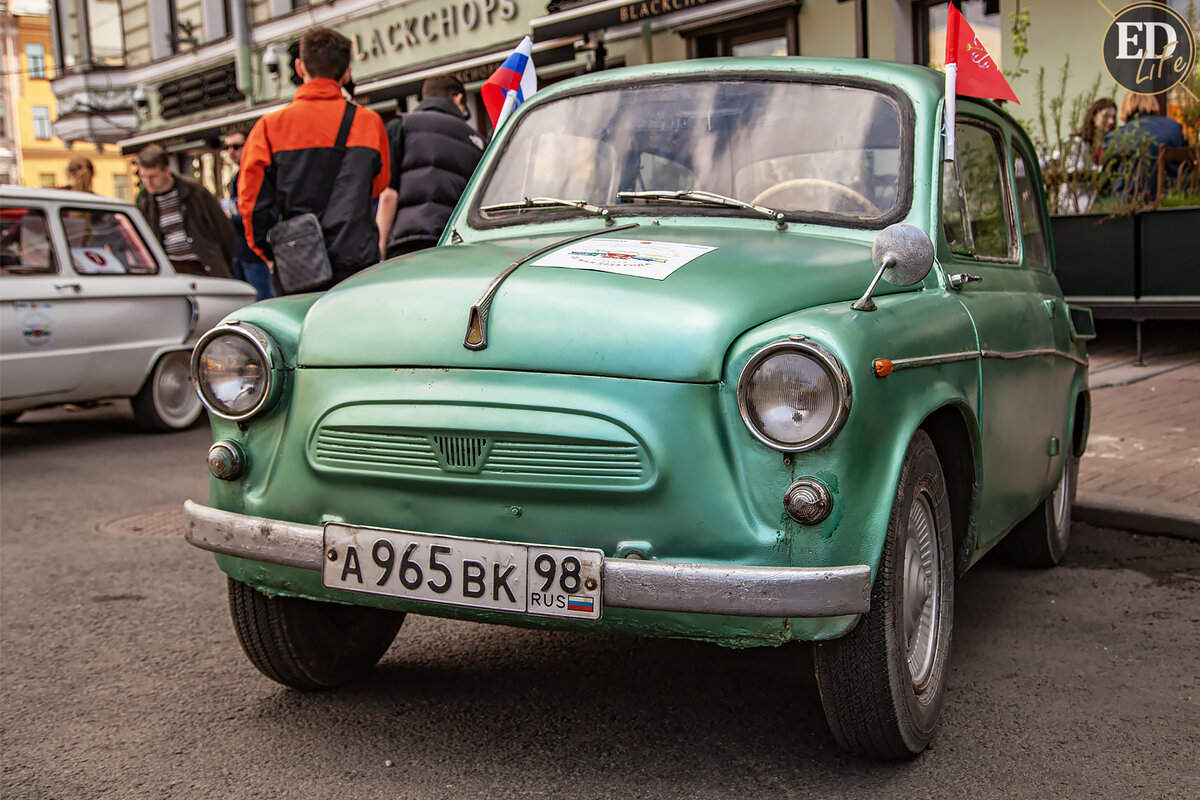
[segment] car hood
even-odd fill
[[[298,356],[299,366],[464,367],[598,375],[694,382],[718,381],[727,347],[743,331],[797,309],[857,298],[872,276],[869,243],[819,235],[777,232],[764,220],[763,229],[656,225],[595,232],[596,238],[654,243],[640,252],[685,251],[676,244],[714,248],[685,263],[663,280],[586,269],[534,266],[541,258],[527,259],[500,284],[487,317],[487,347],[477,352],[463,347],[471,308],[501,271],[538,250],[566,240],[576,250],[598,252],[560,235],[438,247],[380,264],[340,284],[313,304],[306,318]]]

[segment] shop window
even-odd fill
[[[52,130],[49,109],[47,106],[33,106],[34,135],[37,140],[48,140],[52,138]]]
[[[687,40],[688,58],[699,58],[733,56],[776,56],[799,55],[796,10],[790,7],[776,11],[683,32]]]
[[[914,27],[916,63],[940,69],[944,66],[945,55],[946,24],[949,0],[918,0],[914,4]],[[1002,18],[999,12],[999,0],[961,0],[959,9],[999,68],[1002,67]]]
[[[27,65],[28,77],[32,79],[46,79],[45,62],[45,50],[42,44],[32,44],[26,44],[25,48]]]

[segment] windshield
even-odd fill
[[[561,98],[530,109],[521,117],[476,199],[476,208],[484,222],[526,222],[530,214],[577,214],[564,205],[530,204],[527,199],[545,197],[587,203],[619,213],[645,213],[645,204],[653,204],[657,213],[755,214],[746,209],[667,196],[669,192],[700,191],[780,211],[789,217],[835,217],[819,221],[871,223],[906,212],[908,175],[903,173],[905,143],[899,101],[881,91],[828,84],[759,80],[674,80],[617,87]]]

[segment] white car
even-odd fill
[[[139,210],[130,203],[79,192],[5,186],[0,194],[0,416],[9,424],[23,411],[46,406],[129,397],[139,426],[152,431],[182,430],[194,424],[203,408],[190,380],[189,354],[198,337],[235,309],[254,301],[255,291],[249,284],[236,280],[177,273]]]

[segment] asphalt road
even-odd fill
[[[0,793],[3,798],[726,798],[1033,798],[1066,797],[1175,798],[1200,796],[1200,544],[1076,525],[1066,564],[1050,572],[1016,571],[988,558],[959,582],[951,677],[939,733],[929,751],[911,763],[878,764],[843,755],[827,734],[805,645],[738,651],[698,643],[520,630],[410,616],[391,650],[368,681],[349,689],[306,696],[261,678],[241,654],[228,618],[224,578],[208,555],[186,545],[169,523],[106,534],[97,527],[128,515],[165,510],[143,520],[169,521],[184,498],[206,498],[206,427],[166,437],[137,434],[124,406],[79,413],[38,412],[0,434]]]

